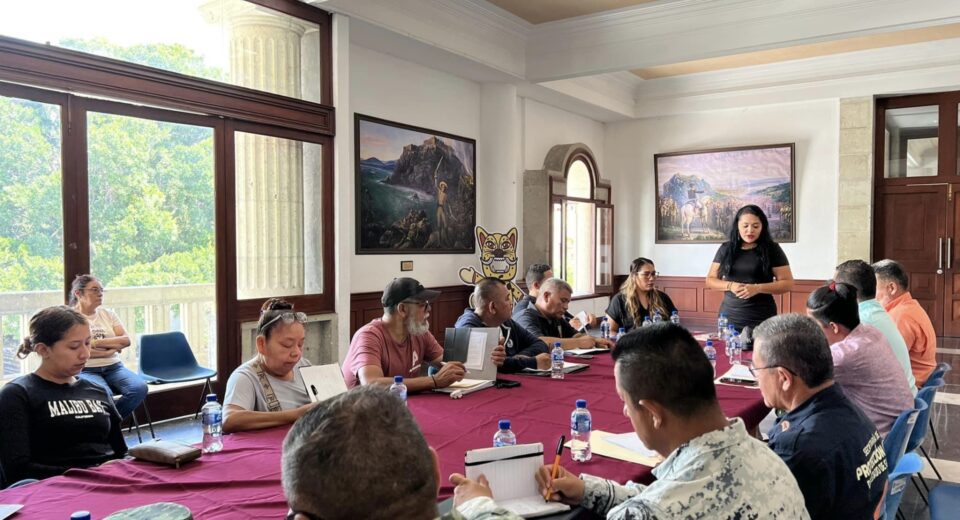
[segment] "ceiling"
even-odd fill
[[[775,63],[873,49],[960,37],[960,23],[875,34],[866,36],[772,49],[760,51],[644,68],[630,71],[645,80],[730,69],[748,66]]]
[[[532,24],[538,24],[589,15],[650,3],[656,0],[487,0],[491,3],[523,19]]]

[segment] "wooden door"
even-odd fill
[[[957,252],[960,247],[960,206],[957,195],[960,195],[960,184],[953,184],[948,187],[948,220],[947,225],[948,231],[944,247],[944,303],[942,336],[960,337],[960,267],[958,263],[960,256]]]
[[[938,336],[944,334],[944,322],[946,263],[946,255],[948,214],[947,209],[948,187],[947,183],[888,186],[879,194],[878,206],[879,212],[876,259],[889,258],[898,261],[905,269],[909,277],[909,289],[913,297],[925,308],[933,323]],[[952,317],[953,309],[952,302],[949,308]],[[960,314],[960,302],[958,302],[958,314]]]

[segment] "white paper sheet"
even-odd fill
[[[575,315],[575,318],[578,319],[581,325],[581,330],[584,326],[589,324],[589,319],[586,311],[581,311]]]
[[[467,370],[478,371],[483,370],[485,348],[487,341],[487,332],[472,330],[469,337],[467,356],[464,365]]]
[[[640,454],[644,456],[658,458],[659,454],[655,451],[645,446],[642,440],[641,441],[635,432],[630,432],[626,433],[609,435],[606,439],[609,442],[627,450]]]
[[[335,396],[347,391],[346,385],[343,378],[340,366],[337,362],[332,364],[303,367],[299,368],[304,385],[312,402],[319,402]]]
[[[611,349],[601,348],[586,348],[582,349],[573,349],[565,350],[565,354],[576,355],[582,355],[596,353],[609,352]]]
[[[563,504],[545,502],[540,494],[535,478],[536,472],[544,462],[542,443],[529,444],[472,450],[466,453],[465,462],[469,464],[465,468],[465,476],[475,480],[482,474],[489,480],[491,490],[499,505],[520,515],[527,518],[568,510],[569,506]]]
[[[0,504],[0,520],[6,519],[13,515],[23,507],[23,505],[17,504]]]

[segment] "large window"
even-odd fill
[[[19,361],[14,354],[31,316],[40,307],[64,303],[71,280],[78,273],[97,274],[107,289],[103,306],[117,310],[130,334],[183,330],[201,364],[220,370],[220,385],[241,361],[240,324],[257,319],[265,297],[285,295],[303,312],[333,312],[333,216],[332,179],[333,121],[329,14],[294,0],[176,0],[146,11],[115,0],[91,3],[43,1],[11,7],[0,20],[0,173],[5,182],[0,191],[0,331],[3,335],[0,383],[32,369],[37,360]],[[150,400],[154,418],[190,411],[194,393],[183,388]],[[136,370],[136,346],[125,352],[124,364]],[[37,15],[43,10],[59,13],[54,19]]]
[[[568,161],[563,179],[553,179],[551,183],[552,202],[551,217],[551,264],[556,274],[566,280],[573,288],[575,297],[610,292],[613,284],[612,265],[613,243],[613,206],[609,202],[609,186],[598,183],[599,177],[592,157],[584,150],[575,152]]]

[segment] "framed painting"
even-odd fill
[[[476,140],[446,133],[357,114],[355,120],[356,180],[356,254],[442,253],[473,254],[475,250],[474,229],[476,222]]]
[[[795,242],[795,144],[781,144],[659,154],[655,154],[656,212],[656,243],[721,243],[726,241],[733,217],[742,206],[752,204],[759,206],[767,216],[772,237],[779,242]]]

